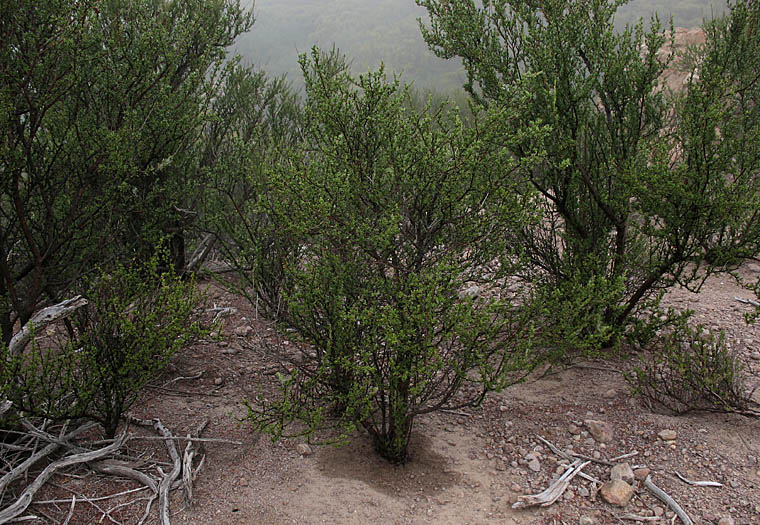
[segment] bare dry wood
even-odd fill
[[[35,464],[39,461],[48,456],[62,446],[62,442],[67,441],[88,430],[94,426],[94,423],[87,423],[75,429],[58,440],[52,442],[47,445],[32,455],[20,464],[13,468],[0,479],[0,494],[8,487],[8,485],[22,476]]]
[[[581,459],[567,453],[561,450],[555,445],[544,438],[540,436],[536,437],[545,444],[557,455],[568,461],[574,461],[577,459]],[[578,476],[582,478],[597,484],[600,485],[602,484],[601,480],[594,477],[583,472],[579,472]]]
[[[64,523],[63,521],[63,525],[68,525],[73,515],[75,509],[76,503],[76,496],[72,496],[71,504],[69,512],[66,517]]]
[[[749,304],[756,307],[760,307],[760,303],[756,301],[750,299],[746,299],[738,297],[735,296],[735,300],[742,303],[747,304]]]
[[[687,479],[678,472],[674,471],[675,475],[682,481],[689,485],[695,486],[706,487],[714,487],[719,488],[724,486],[721,483],[712,481],[695,481]]]
[[[554,503],[567,489],[571,480],[586,466],[591,462],[587,461],[581,463],[581,461],[576,459],[569,467],[558,479],[542,492],[538,494],[520,496],[517,502],[512,505],[512,509],[518,509],[536,506],[546,507]]]
[[[103,474],[120,476],[139,482],[156,494],[158,493],[158,486],[154,479],[144,473],[121,464],[116,463],[110,460],[89,463],[89,465],[95,471]]]
[[[675,500],[666,493],[660,488],[655,485],[651,480],[651,475],[645,479],[644,484],[656,497],[668,505],[676,514],[681,520],[684,525],[693,525],[693,521],[691,519]]]
[[[18,355],[24,350],[35,330],[46,325],[69,316],[76,310],[88,304],[87,300],[79,295],[43,309],[32,317],[11,340],[8,346],[8,350],[11,355]]]
[[[189,261],[186,266],[185,271],[190,272],[194,272],[198,270],[205,261],[216,242],[216,237],[212,234],[207,234],[201,241],[196,249],[190,257]]]
[[[197,441],[191,439],[192,435],[188,434],[188,442],[183,455],[183,465],[182,476],[184,491],[185,502],[187,506],[192,506],[193,494],[193,483],[194,479],[193,470],[193,465],[194,459],[201,451]],[[208,424],[209,420],[205,420],[198,428],[195,433],[198,438]]]
[[[10,520],[18,516],[25,511],[31,503],[34,496],[50,477],[52,477],[58,470],[72,465],[94,461],[117,451],[123,445],[126,434],[122,433],[119,438],[110,445],[98,450],[90,451],[65,457],[50,464],[43,470],[31,484],[27,486],[15,502],[1,511],[0,512],[0,524],[6,523]]]

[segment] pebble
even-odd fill
[[[570,434],[574,435],[579,434],[580,430],[576,425],[572,424],[570,424],[567,429]]]
[[[223,380],[221,377],[217,377],[216,379],[215,377],[214,384],[215,386],[219,386],[223,384]]]
[[[724,517],[719,520],[718,525],[735,525],[735,522],[733,518],[729,517]]]
[[[536,472],[540,472],[541,468],[540,461],[536,458],[534,458],[528,461],[528,467],[531,471]]]
[[[579,525],[595,525],[595,521],[593,517],[589,516],[582,516],[579,520]]]
[[[635,476],[633,471],[629,463],[616,464],[611,470],[610,477],[611,480],[620,480],[630,484],[634,483]]]
[[[605,501],[610,504],[622,507],[626,506],[630,501],[634,494],[634,488],[622,480],[612,480],[603,484],[600,488],[600,494]]]
[[[303,443],[299,443],[296,448],[296,451],[302,456],[309,456],[313,454],[313,451],[311,447],[307,444]]]
[[[510,485],[510,490],[514,492],[521,493],[522,491],[522,486],[516,483],[514,483]]]
[[[661,440],[666,441],[672,441],[676,440],[677,436],[677,432],[671,429],[664,429],[658,433],[658,436]]]
[[[663,507],[659,506],[655,506],[653,510],[655,516],[657,517],[661,517],[664,515],[665,511],[665,510]]]
[[[577,491],[579,496],[583,497],[587,497],[586,498],[590,496],[590,492],[587,487],[581,486],[577,488]]]
[[[641,481],[645,480],[647,476],[651,475],[651,469],[647,468],[641,468],[634,470],[634,476],[636,480]]]
[[[592,436],[594,440],[601,442],[608,442],[612,440],[613,436],[613,430],[609,423],[602,421],[589,419],[584,421],[584,425],[588,428],[588,433]]]
[[[235,335],[242,337],[246,337],[253,331],[252,327],[251,327],[247,325],[243,325],[236,327],[234,331]]]
[[[603,397],[606,399],[612,399],[616,397],[618,392],[614,389],[609,389],[603,393]]]
[[[247,478],[243,477],[241,477],[239,481],[239,485],[245,487],[249,486],[248,485],[248,482]]]

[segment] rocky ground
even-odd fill
[[[412,439],[410,463],[393,467],[377,457],[362,434],[340,449],[291,439],[273,443],[237,420],[245,415],[242,399],[272,388],[275,368],[267,342],[281,339],[237,298],[207,283],[210,295],[209,318],[228,306],[221,341],[206,341],[179,354],[168,373],[152,386],[132,412],[139,417],[159,417],[177,436],[193,432],[201,421],[210,421],[203,435],[239,443],[205,443],[206,460],[197,480],[192,506],[187,506],[178,490],[171,503],[173,522],[185,524],[481,524],[562,524],[677,523],[674,513],[643,484],[647,476],[684,508],[695,524],[760,524],[760,421],[736,415],[694,413],[679,417],[653,411],[632,395],[621,373],[632,365],[625,355],[614,361],[584,362],[562,370],[542,370],[527,382],[491,396],[476,410],[436,413],[419,419]],[[746,327],[742,316],[750,308],[736,299],[750,296],[727,277],[710,279],[699,295],[676,289],[666,300],[675,307],[693,309],[699,322],[727,331],[729,341],[753,373],[760,373],[760,332],[757,326]],[[33,504],[30,510],[41,518],[36,523],[60,523],[68,508],[64,498],[100,497],[137,488],[134,483],[75,473],[57,478],[39,498],[58,503]],[[139,492],[78,506],[70,523],[138,523],[144,508]],[[513,509],[525,495],[540,493],[568,469],[567,454],[590,461],[581,471],[589,478],[575,477],[559,500],[546,508]],[[161,441],[131,442],[132,452],[147,463],[167,460]],[[688,480],[719,482],[721,487],[692,486],[678,478],[679,474]],[[753,264],[741,270],[747,279],[760,277],[760,267]],[[121,505],[108,515],[103,512]]]

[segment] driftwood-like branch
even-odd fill
[[[73,455],[65,457],[50,464],[43,470],[31,484],[27,486],[17,500],[11,505],[0,511],[0,523],[6,523],[24,512],[31,503],[33,498],[36,493],[56,471],[72,465],[94,461],[117,451],[123,445],[126,434],[122,433],[119,439],[110,445],[101,449]]]
[[[73,515],[75,509],[76,503],[76,495],[72,496],[71,504],[69,512],[62,525],[68,525]]]
[[[519,496],[518,501],[512,505],[512,509],[518,509],[536,506],[546,507],[554,503],[567,489],[571,480],[586,466],[591,462],[587,461],[582,463],[578,459],[568,467],[561,477],[560,477],[545,490],[539,494]]]
[[[760,303],[756,301],[750,299],[746,299],[738,297],[735,296],[735,300],[742,303],[751,305],[755,307],[760,307]]]
[[[39,328],[61,319],[69,316],[76,310],[88,304],[87,300],[80,296],[76,296],[52,306],[47,307],[40,311],[31,318],[11,340],[8,346],[8,350],[11,355],[17,355],[21,353],[28,343],[33,332]]]
[[[568,461],[572,462],[578,459],[583,459],[567,453],[561,450],[556,446],[547,440],[540,436],[535,436],[550,448],[555,454]],[[602,481],[594,477],[583,472],[579,472],[577,475],[588,481],[601,485]]]
[[[158,494],[158,486],[153,478],[142,472],[122,464],[117,463],[111,460],[96,461],[88,464],[93,470],[102,474],[119,476],[136,481],[142,484],[151,490],[154,494]]]
[[[674,471],[675,475],[682,481],[689,485],[695,486],[706,487],[714,487],[719,488],[724,486],[721,483],[712,481],[695,481],[687,479],[678,472]]]
[[[58,441],[52,442],[47,445],[20,464],[9,471],[0,480],[0,494],[7,489],[8,485],[25,474],[35,463],[48,456],[59,448],[61,445],[60,441],[67,441],[93,427],[95,423],[88,423],[77,428],[65,435]]]
[[[187,506],[192,506],[193,494],[193,484],[194,478],[193,465],[194,459],[200,452],[200,447],[190,434],[187,435],[188,442],[184,451],[183,460],[182,478],[183,482],[185,502]],[[208,420],[205,420],[198,428],[195,433],[198,438],[208,424]]]
[[[680,506],[676,501],[651,481],[651,475],[645,479],[644,484],[656,497],[668,505],[677,515],[681,520],[684,525],[693,525],[693,522],[688,515]]]
[[[212,234],[207,234],[200,243],[191,256],[186,266],[185,271],[190,272],[194,272],[198,270],[205,261],[216,242],[216,237]]]

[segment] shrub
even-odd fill
[[[659,52],[671,36],[655,18],[647,30],[643,22],[618,32],[613,25],[621,0],[591,0],[539,2],[488,0],[481,3],[417,0],[430,13],[430,25],[421,29],[430,48],[441,58],[461,57],[468,73],[466,88],[475,101],[485,106],[500,105],[507,94],[530,85],[531,96],[518,127],[539,121],[550,127],[545,161],[524,171],[525,189],[539,192],[534,205],[543,211],[543,221],[526,224],[508,233],[510,249],[529,260],[522,274],[538,288],[563,290],[563,295],[553,298],[558,311],[572,311],[578,303],[587,304],[588,282],[605,290],[604,301],[594,305],[591,315],[575,318],[586,326],[571,329],[590,337],[584,344],[612,345],[663,291],[677,284],[697,289],[705,277],[760,251],[760,147],[759,83],[755,80],[760,52],[760,12],[756,2],[736,1],[729,15],[706,24],[707,44],[676,58]],[[672,93],[663,86],[662,76],[670,64],[686,68],[689,75],[681,93]],[[520,158],[524,156],[519,144],[513,151]]]
[[[101,423],[108,437],[113,437],[121,417],[136,399],[149,380],[163,371],[174,353],[204,331],[193,319],[193,311],[201,298],[193,282],[184,282],[173,275],[158,272],[155,257],[151,263],[141,268],[118,266],[107,272],[101,272],[86,284],[83,294],[90,303],[75,312],[72,317],[73,333],[61,336],[50,345],[34,342],[27,351],[5,362],[4,378],[9,397],[19,410],[49,418],[88,418]]]
[[[662,337],[648,360],[644,360],[626,377],[635,394],[643,396],[647,401],[664,407],[679,414],[694,410],[705,410],[722,412],[753,413],[750,407],[754,404],[746,389],[744,368],[736,356],[727,346],[724,332],[714,333],[699,325],[694,328],[690,327],[684,317],[680,324]]]
[[[280,436],[294,420],[306,425],[295,432],[309,433],[334,422],[342,436],[359,427],[369,432],[379,453],[392,462],[404,462],[415,417],[435,410],[478,403],[486,392],[518,380],[531,364],[527,323],[508,302],[499,298],[496,280],[507,276],[512,268],[507,260],[494,264],[504,252],[505,231],[532,218],[513,188],[517,162],[503,145],[516,140],[534,140],[541,130],[532,129],[517,137],[503,134],[503,124],[514,118],[517,107],[476,115],[473,127],[465,127],[451,108],[415,110],[407,88],[386,80],[382,69],[357,78],[328,66],[333,62],[314,49],[310,59],[301,58],[306,83],[305,146],[271,173],[271,220],[295,240],[294,257],[284,267],[280,320],[310,345],[296,365],[281,375],[281,398],[273,400],[258,399],[249,403],[249,419],[258,428]],[[481,283],[483,294],[459,294],[471,283]]]

